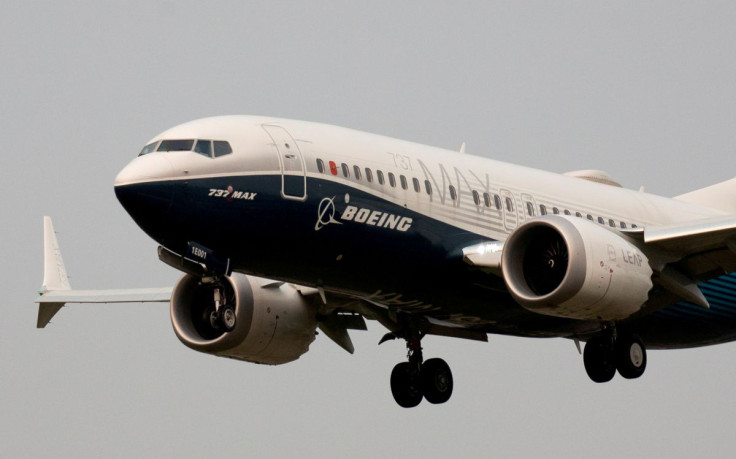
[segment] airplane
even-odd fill
[[[616,375],[635,380],[645,372],[648,349],[678,349],[736,341],[736,178],[672,198],[626,189],[603,171],[586,170],[557,174],[471,155],[463,151],[451,151],[330,125],[270,117],[245,115],[204,118],[176,126],[152,138],[113,181],[117,199],[138,226],[159,244],[158,259],[184,273],[174,288],[75,291],[70,286],[50,217],[44,217],[44,282],[35,302],[39,304],[37,328],[44,328],[65,303],[169,302],[174,333],[183,344],[202,353],[275,366],[300,358],[320,331],[351,354],[354,349],[348,330],[366,330],[366,319],[377,321],[388,330],[379,343],[396,338],[406,341],[407,359],[394,367],[390,379],[391,394],[400,407],[445,403],[453,392],[453,376],[447,363],[439,358],[424,359],[422,339],[429,334],[487,342],[489,334],[568,339],[574,341],[590,380],[601,384]]]

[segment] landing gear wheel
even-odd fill
[[[218,331],[220,330],[218,313],[217,311],[213,309],[209,314],[209,322],[212,329]]]
[[[634,379],[640,377],[645,371],[647,360],[646,349],[643,343],[639,337],[635,335],[624,336],[619,337],[616,344],[616,364],[619,374],[626,379]]]
[[[236,321],[236,316],[235,312],[233,308],[229,306],[224,306],[220,308],[220,322],[223,328],[226,332],[230,332],[235,329]]]
[[[416,370],[416,366],[408,362],[402,362],[395,366],[391,374],[391,390],[396,403],[402,407],[407,408],[411,408],[417,406],[421,401],[423,397],[419,384],[419,375]]]
[[[421,388],[425,399],[432,404],[439,404],[447,402],[452,395],[453,385],[453,380],[451,370],[444,360],[437,358],[433,358],[425,361],[421,366],[420,377]]]
[[[616,365],[615,354],[613,344],[608,337],[597,336],[590,339],[585,346],[583,355],[585,368],[590,379],[597,383],[602,383],[610,381],[614,376],[616,372]]]

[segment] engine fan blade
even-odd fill
[[[553,291],[562,281],[567,271],[569,259],[569,255],[567,246],[562,239],[558,238],[541,240],[535,241],[529,246],[524,258],[524,276],[529,287],[536,295],[544,295]]]

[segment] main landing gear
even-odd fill
[[[220,293],[223,289],[219,286],[215,286],[213,292],[215,309],[210,311],[209,318],[210,324],[213,329],[228,332],[234,330],[236,323],[236,317],[234,304],[229,304],[227,296]]]
[[[647,361],[646,350],[644,344],[638,336],[632,334],[622,333],[617,334],[615,330],[605,331],[589,339],[585,347],[583,355],[585,368],[590,379],[598,383],[608,382],[613,378],[617,370],[621,376],[627,379],[634,379],[639,377],[644,373]]]
[[[407,339],[408,361],[397,364],[391,374],[391,388],[394,399],[401,406],[405,408],[415,407],[424,399],[433,404],[440,404],[449,400],[453,389],[453,380],[451,371],[445,360],[434,358],[424,361],[420,342],[422,335],[411,338]]]

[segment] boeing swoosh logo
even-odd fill
[[[331,224],[343,224],[336,220],[335,217],[336,209],[334,201],[335,196],[331,198],[327,197],[322,199],[318,207],[318,216],[317,221],[315,225],[315,231],[319,231],[321,229],[325,226]]]

